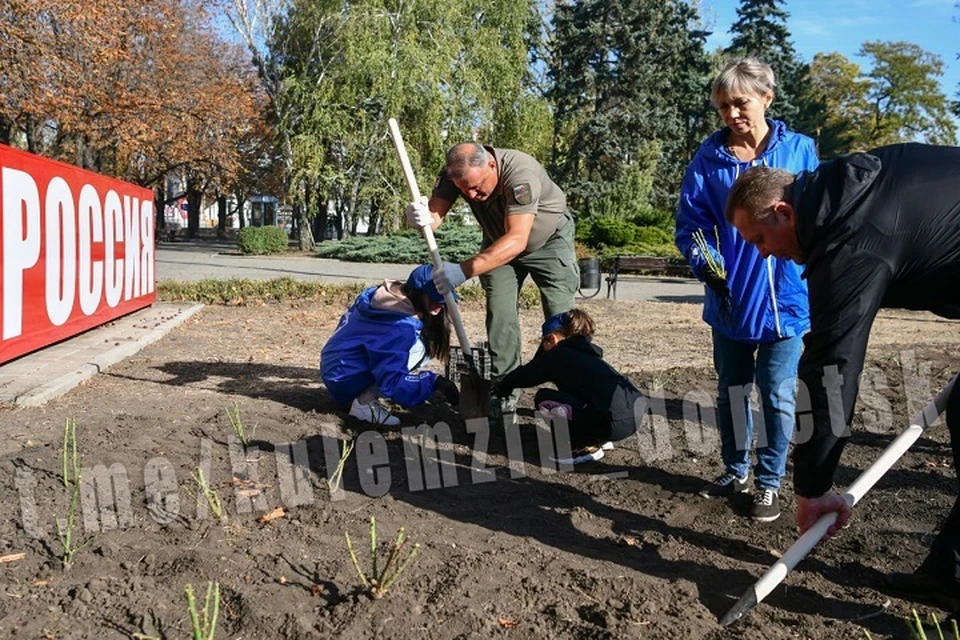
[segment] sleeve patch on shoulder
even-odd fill
[[[532,200],[532,191],[529,183],[523,183],[513,187],[513,194],[515,199],[518,204],[525,205],[531,204]]]

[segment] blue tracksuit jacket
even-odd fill
[[[363,291],[340,320],[336,329],[322,349],[320,368],[322,378],[335,403],[348,404],[369,386],[376,384],[384,395],[405,407],[420,405],[435,392],[436,373],[426,371],[411,373],[408,368],[409,351],[421,335],[422,323],[417,316],[372,308],[371,301],[378,287],[372,287]]]
[[[809,328],[808,296],[806,282],[801,279],[802,268],[791,261],[773,258],[763,259],[755,247],[745,242],[734,227],[726,222],[724,212],[728,193],[737,177],[751,166],[762,165],[785,169],[796,173],[817,168],[818,161],[813,140],[806,136],[789,131],[782,121],[766,120],[772,131],[766,150],[753,162],[741,162],[727,150],[725,144],[730,129],[722,128],[705,140],[686,171],[678,207],[675,242],[696,275],[702,273],[705,262],[691,235],[699,229],[713,248],[717,247],[717,236],[727,272],[727,280],[734,312],[726,315],[720,314],[720,300],[716,293],[707,286],[703,315],[704,321],[732,340],[757,344],[800,335]]]

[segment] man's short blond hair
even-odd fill
[[[749,169],[740,175],[729,192],[725,213],[726,220],[732,223],[735,210],[743,208],[752,220],[759,221],[767,219],[773,212],[773,205],[779,201],[791,201],[795,175],[784,169],[760,166]]]
[[[713,108],[719,108],[722,100],[733,94],[746,93],[762,97],[769,93],[773,94],[776,85],[774,73],[771,66],[754,58],[739,58],[730,61],[725,65],[712,84],[710,98]]]

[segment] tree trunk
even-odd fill
[[[155,218],[155,230],[154,234],[155,240],[163,235],[166,230],[165,209],[166,205],[165,198],[165,192],[162,180],[154,192]]]
[[[381,225],[380,206],[379,201],[375,200],[371,200],[370,205],[370,211],[368,221],[368,225],[367,236],[374,236],[379,234]]]
[[[335,208],[336,216],[334,221],[337,238],[338,240],[342,240],[345,234],[344,221],[344,208],[342,199],[338,199],[335,204]]]
[[[219,195],[217,199],[218,215],[217,238],[222,240],[226,238],[227,201],[225,195]]]
[[[197,237],[199,226],[200,213],[202,198],[202,192],[197,189],[191,180],[187,185],[188,218],[187,237],[193,239]]]
[[[246,227],[245,205],[245,198],[239,192],[235,192],[234,195],[236,199],[236,214],[238,217],[238,223],[240,230]]]
[[[312,191],[308,182],[304,182],[304,192],[303,205],[297,208],[294,224],[297,231],[300,251],[313,251],[315,248],[315,241],[310,224],[310,207]]]
[[[326,240],[326,233],[328,222],[328,201],[325,195],[315,195],[313,199],[314,207],[313,221],[314,239],[320,242]]]
[[[14,125],[13,121],[0,115],[0,143],[10,146],[13,137]]]

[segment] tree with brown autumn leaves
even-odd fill
[[[261,86],[242,49],[218,38],[202,0],[7,0],[0,12],[0,141],[148,187],[162,187],[165,174],[175,169],[186,175],[190,199],[197,204],[190,213],[191,231],[195,231],[199,217],[199,195],[244,191],[239,185],[248,174],[249,150],[272,138],[258,106],[263,102]]]

